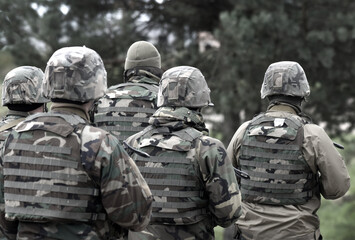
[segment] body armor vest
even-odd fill
[[[116,86],[110,87],[103,98],[100,99],[98,103],[96,113],[94,117],[94,121],[97,126],[109,132],[117,137],[121,142],[130,136],[142,130],[149,125],[148,122],[150,116],[156,111],[157,107],[156,102],[158,90],[158,86],[157,85],[142,83],[123,83]]]
[[[75,115],[49,113],[45,114],[40,113],[30,116],[11,133],[6,143],[6,148],[3,161],[4,165],[4,193],[6,218],[10,220],[17,219],[23,221],[77,221],[104,220],[106,217],[98,197],[100,193],[98,186],[92,181],[82,165],[81,154],[81,134],[86,125],[84,120]]]
[[[192,224],[198,222],[206,217],[207,200],[204,196],[204,186],[199,178],[200,172],[196,154],[196,145],[202,133],[192,128],[187,128],[171,133],[167,127],[154,128],[149,127],[144,131],[139,143],[139,149],[150,154],[150,158],[145,158],[135,154],[133,156],[142,174],[149,186],[154,197],[151,223],[156,224],[183,225]]]
[[[241,170],[245,171],[250,175],[250,179],[241,179],[241,189],[243,201],[274,205],[303,204],[313,196],[317,183],[316,175],[314,174],[305,160],[302,153],[302,145],[304,136],[303,131],[304,121],[300,116],[291,115],[285,118],[270,117],[264,114],[260,114],[251,121],[244,135],[240,150],[239,162]]]

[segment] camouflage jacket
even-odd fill
[[[103,130],[91,126],[87,123],[86,116],[80,108],[76,109],[66,106],[53,103],[51,112],[32,115],[13,130],[5,143],[3,161],[5,178],[1,185],[14,183],[5,187],[4,193],[11,196],[18,194],[26,195],[26,198],[34,200],[26,204],[27,199],[21,198],[17,201],[6,197],[5,209],[12,209],[12,205],[22,208],[37,208],[42,211],[41,205],[32,203],[35,201],[42,201],[42,199],[56,199],[60,198],[68,199],[68,203],[74,201],[88,200],[80,199],[82,187],[77,194],[64,189],[76,188],[74,179],[73,170],[78,179],[87,176],[88,183],[99,190],[94,199],[89,201],[87,208],[95,209],[106,214],[106,219],[83,221],[46,218],[39,220],[34,214],[33,221],[23,221],[20,214],[15,215],[9,210],[11,214],[6,213],[6,219],[1,214],[1,229],[11,229],[15,223],[11,220],[19,219],[17,237],[24,239],[46,238],[55,239],[113,239],[121,227],[137,231],[141,230],[149,223],[152,199],[150,190],[135,164],[119,143],[117,139]],[[30,161],[36,162],[23,164],[17,148],[22,148],[21,145],[27,145],[29,152],[36,148],[36,154],[31,156],[37,156],[44,159],[51,158],[50,164],[38,163],[34,157],[23,157]],[[57,152],[63,153],[64,150],[77,145],[73,140],[78,139],[81,147],[77,149],[72,149],[72,153],[67,158],[65,167],[58,166],[54,158],[61,159]],[[42,206],[48,206],[51,211],[67,211],[68,207],[62,205],[60,200],[59,203],[45,201]],[[26,172],[23,177],[12,171],[13,167],[20,170],[29,168],[29,172],[41,171],[45,174],[40,176],[29,176]],[[70,119],[79,119],[80,124],[84,122],[83,127],[73,125],[73,127],[67,126]],[[77,171],[68,165],[69,161],[80,162]],[[42,144],[54,151],[40,151]],[[61,144],[61,150],[55,146],[59,140]],[[67,174],[69,180],[59,179]],[[13,182],[22,182],[21,187]],[[80,156],[80,159],[71,159],[76,156]],[[17,159],[16,162],[9,162],[11,159]],[[92,207],[90,202],[97,202]],[[28,185],[31,191],[25,190]],[[48,211],[42,208],[44,212]],[[17,189],[18,193],[13,189]]]
[[[282,205],[278,206],[245,202],[242,203],[243,214],[236,223],[237,231],[241,232],[244,239],[249,240],[254,240],[273,239],[277,240],[286,239],[294,239],[311,240],[318,239],[320,235],[319,224],[319,219],[317,215],[317,211],[320,207],[320,194],[327,199],[335,199],[344,195],[350,187],[350,177],[343,159],[340,154],[334,146],[332,141],[321,127],[311,123],[304,125],[303,139],[301,151],[305,160],[314,174],[320,175],[318,182],[318,194],[313,195],[311,199],[305,203],[300,205]],[[227,154],[232,160],[235,167],[240,168],[240,152],[244,134],[250,122],[249,121],[242,124],[238,129],[232,139],[227,149]],[[281,104],[273,106],[266,112],[266,116],[281,118],[286,118],[297,113],[289,106]]]
[[[149,125],[148,122],[149,117],[154,113],[157,108],[158,77],[155,78],[146,76],[132,76],[128,82],[112,86],[107,90],[105,95],[98,101],[95,113],[94,120],[96,126],[108,131],[115,136],[121,141],[125,140],[129,136],[142,130]]]
[[[203,119],[201,114],[186,108],[175,108],[163,107],[158,109],[149,121],[153,128],[167,128],[174,133],[191,127],[201,132],[200,136],[194,140],[188,153],[195,156],[188,156],[189,159],[195,159],[197,166],[193,171],[202,185],[203,195],[199,195],[207,201],[207,212],[197,222],[186,224],[181,222],[177,224],[160,224],[156,221],[150,224],[143,232],[129,233],[129,239],[163,239],[167,240],[174,239],[214,239],[214,232],[213,228],[217,225],[226,227],[233,223],[241,214],[241,199],[238,186],[231,162],[227,156],[224,146],[220,141],[206,135],[208,132],[204,124]],[[152,136],[150,141],[156,144],[157,148],[168,149],[177,149],[187,147],[186,142],[180,142],[178,137],[174,138],[168,135],[158,134]],[[144,131],[127,138],[126,142],[130,145],[138,149],[144,150],[141,139],[144,135]],[[164,167],[156,162],[150,162],[148,158],[146,167],[154,167],[164,169]],[[195,201],[200,201],[198,197],[185,197],[186,205],[190,205]],[[160,204],[164,201],[168,203],[174,200],[169,200],[169,197],[158,198],[154,195],[154,200]],[[150,154],[152,160],[156,150],[158,149],[148,148],[148,154]],[[179,179],[176,171],[172,171],[171,175],[171,179]],[[151,174],[142,172],[143,176],[151,177]],[[153,212],[160,212],[159,208],[154,208]],[[174,154],[173,151],[168,151],[164,154]],[[173,192],[168,187],[163,190]],[[179,162],[175,162],[178,169]],[[185,196],[183,191],[181,196]]]

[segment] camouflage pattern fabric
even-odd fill
[[[9,110],[9,111],[5,117],[1,120],[0,124],[0,128],[5,128],[0,133],[0,152],[4,151],[3,150],[3,147],[6,139],[10,133],[12,128],[16,126],[19,122],[19,121],[23,121],[28,115],[27,113]],[[0,213],[3,213],[5,208],[4,194],[2,193],[4,192],[3,185],[0,185],[1,189],[0,190]],[[4,231],[6,236],[11,236],[11,238],[15,238],[16,236],[17,235],[12,233],[12,229],[4,229],[0,228],[2,232],[3,231]],[[3,168],[1,163],[0,166],[0,182],[3,182]],[[0,239],[5,236],[1,232],[0,234]],[[0,221],[0,226],[1,224],[1,219]],[[1,158],[0,161],[2,162]]]
[[[264,79],[261,90],[261,98],[263,99],[267,96],[276,95],[280,95],[294,96],[303,98],[310,95],[310,90],[307,78],[303,69],[297,62],[287,61],[272,63],[268,68],[265,73]]]
[[[128,83],[120,84],[110,87],[104,96],[98,100],[94,118],[96,126],[108,131],[115,136],[121,141],[125,140],[128,137],[142,130],[149,125],[148,122],[149,117],[156,111],[157,107],[156,100],[157,102],[158,83],[156,80],[145,76],[134,76],[129,79]]]
[[[41,69],[31,66],[20,66],[10,71],[5,77],[3,82],[2,91],[2,105],[6,106],[10,104],[24,104],[41,103],[45,103],[49,101],[48,99],[43,96],[42,85],[44,75]]]
[[[9,225],[14,217],[19,220],[17,237],[23,239],[45,238],[50,239],[112,239],[114,231],[119,231],[121,227],[137,231],[141,230],[149,223],[152,199],[150,190],[135,164],[119,143],[117,139],[103,130],[82,123],[77,123],[75,119],[84,120],[77,115],[70,114],[70,108],[53,108],[54,104],[50,113],[32,115],[16,127],[9,136],[6,142],[3,159],[13,159],[5,161],[5,177],[2,186],[6,183],[5,194],[21,194],[29,197],[16,199],[6,196],[6,220]],[[76,209],[65,205],[61,199],[71,202],[88,202],[87,207],[83,209],[82,213],[95,211],[99,213],[104,212],[107,216],[107,220],[79,220],[56,218],[57,216],[37,218],[47,210],[42,207],[49,207],[48,210],[65,212]],[[97,197],[88,197],[79,191],[86,191],[75,184],[77,180],[73,180],[75,175],[80,182],[86,174],[87,182],[81,182],[99,189],[99,195],[93,194]],[[8,214],[7,211],[13,206],[23,207],[30,211],[14,214]],[[71,154],[66,154],[65,150],[77,145],[76,141],[80,142],[80,149],[71,149]],[[12,169],[28,169],[28,173],[18,174]],[[79,163],[77,171],[68,165]],[[67,166],[58,166],[63,161],[59,159],[66,159]],[[21,220],[30,218],[34,214],[31,222]],[[70,189],[77,189],[79,190],[68,193]],[[27,151],[15,149],[23,149],[27,145]],[[6,228],[3,220],[1,228]],[[44,174],[36,174],[36,170]],[[67,179],[60,177],[67,175]],[[33,199],[39,203],[34,204]]]
[[[60,49],[53,53],[47,64],[43,83],[44,93],[45,96],[52,99],[65,99],[80,102],[85,102],[97,99],[103,96],[107,88],[107,74],[102,59],[94,50],[84,47],[66,47]]]
[[[305,160],[302,153],[303,133],[303,126],[305,122],[301,117],[295,116],[291,116],[287,118],[279,118],[269,117],[262,113],[252,119],[244,135],[240,150],[239,162],[242,170],[249,174],[250,179],[241,179],[241,189],[243,201],[263,204],[280,205],[294,205],[303,204],[312,198],[313,193],[318,186],[316,176],[312,171]]]
[[[169,106],[182,107],[199,108],[207,106],[213,106],[210,97],[210,90],[203,75],[199,69],[193,67],[187,66],[180,66],[171,68],[164,72],[160,83],[158,97],[158,107]]]
[[[174,150],[190,149],[187,154],[189,159],[193,159],[196,168],[189,170],[199,179],[202,189],[203,194],[197,197],[185,197],[186,205],[194,203],[201,203],[200,207],[204,207],[202,200],[206,201],[206,213],[201,215],[192,222],[187,223],[181,222],[166,224],[158,224],[159,220],[152,218],[152,221],[147,228],[140,232],[129,232],[129,239],[162,239],[166,240],[175,239],[214,239],[214,232],[213,228],[218,225],[224,227],[231,225],[241,214],[241,199],[238,186],[230,160],[226,155],[226,151],[222,143],[218,140],[207,136],[208,132],[204,124],[202,115],[187,108],[176,108],[164,107],[158,109],[149,121],[152,127],[147,127],[153,129],[167,128],[170,132],[174,134],[191,127],[200,132],[200,137],[194,140],[191,146],[185,141],[173,135],[157,133],[151,136],[151,145],[157,145],[154,147],[144,148],[145,142],[150,140],[144,138],[144,131],[136,134],[128,138],[126,142],[130,145],[140,150],[145,151],[153,157],[161,152],[163,156],[180,154]],[[151,162],[149,157],[144,166],[153,168],[157,168],[158,173],[167,166],[172,171],[183,164],[178,161],[174,164]],[[173,207],[177,198],[171,197],[162,197],[154,196],[155,202],[169,204]],[[183,177],[176,173],[174,174],[166,174],[167,178],[181,180]],[[144,177],[150,178],[154,178],[154,170],[150,173],[142,173]],[[180,188],[178,191],[182,194],[189,192],[188,188]],[[153,216],[163,210],[159,208],[153,208]],[[178,213],[178,209],[171,209],[172,216]],[[170,193],[169,185],[163,191]],[[169,222],[169,219],[161,219],[161,222]],[[165,151],[169,149],[172,151]]]

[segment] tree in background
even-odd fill
[[[355,112],[354,103],[355,90],[352,86],[355,76],[355,2],[348,0],[276,0],[272,1],[252,0],[178,0],[84,0],[65,0],[61,1],[43,0],[0,0],[0,80],[13,67],[21,65],[34,65],[44,69],[49,56],[56,50],[64,46],[85,45],[96,50],[103,58],[108,74],[109,85],[122,82],[123,65],[128,47],[137,40],[152,41],[162,55],[162,68],[166,69],[178,65],[190,65],[201,69],[212,91],[213,110],[225,117],[222,123],[213,125],[212,134],[217,135],[226,145],[240,124],[257,113],[265,110],[267,103],[260,100],[260,90],[265,70],[270,63],[283,60],[298,61],[304,68],[311,86],[311,95],[304,109],[316,123],[323,122],[328,133],[340,136],[340,131],[349,132],[354,129]],[[218,47],[206,48],[203,52],[199,50],[199,36],[202,31],[212,32],[220,43]],[[343,205],[347,214],[353,213],[348,208],[354,205]],[[348,233],[351,234],[351,226],[344,225]],[[352,191],[349,200],[354,196]],[[350,239],[345,237],[337,239]]]
[[[352,82],[355,76],[354,46],[355,32],[355,3],[350,0],[339,1],[333,0],[296,1],[290,0],[263,1],[259,0],[241,0],[237,2],[226,0],[192,1],[186,0],[176,1],[172,0],[102,1],[90,0],[86,1],[74,0],[59,1],[35,0],[31,1],[13,0],[0,0],[0,26],[3,30],[0,34],[0,48],[13,56],[15,65],[35,65],[44,68],[50,54],[59,48],[66,46],[85,45],[96,50],[102,57],[108,72],[109,85],[122,82],[123,63],[127,49],[132,42],[139,40],[153,41],[162,54],[163,70],[178,65],[190,65],[200,68],[207,80],[212,91],[212,99],[215,104],[214,110],[224,116],[224,124],[214,125],[226,145],[229,141],[234,130],[244,121],[265,108],[266,104],[260,100],[259,91],[265,70],[272,61],[291,60],[299,62],[304,68],[311,85],[311,95],[305,109],[317,123],[321,121],[326,124],[327,131],[334,135],[340,133],[342,125],[348,131],[354,130],[355,116]],[[213,32],[220,42],[220,48],[211,48],[201,53],[198,48],[198,36],[201,31]]]

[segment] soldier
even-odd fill
[[[152,199],[150,190],[134,162],[123,149],[117,139],[104,130],[91,126],[89,120],[92,107],[95,100],[103,96],[107,84],[105,68],[99,55],[94,51],[85,47],[66,47],[56,51],[49,60],[45,71],[44,86],[44,94],[53,101],[50,112],[32,115],[28,117],[13,130],[5,142],[3,162],[4,166],[4,179],[5,217],[1,224],[3,228],[17,229],[17,238],[24,239],[110,239],[114,231],[121,227],[137,231],[141,230],[148,224],[151,213],[151,205]]]
[[[150,126],[138,133],[128,138],[125,143],[150,155],[148,159],[134,152],[133,156],[142,174],[150,187],[154,197],[152,218],[148,227],[140,232],[129,232],[129,239],[162,239],[166,240],[179,239],[214,239],[214,227],[218,225],[224,227],[231,225],[241,214],[241,202],[238,185],[230,159],[227,157],[225,147],[220,141],[209,136],[201,112],[202,108],[211,105],[210,92],[204,77],[197,68],[186,66],[179,66],[167,70],[163,75],[159,86],[158,101],[158,109],[149,120]]]
[[[50,101],[43,96],[42,83],[44,74],[42,70],[33,66],[20,66],[10,71],[4,78],[2,89],[2,106],[7,107],[8,111],[5,117],[0,121],[0,151],[2,150],[5,140],[10,133],[12,128],[25,119],[29,115],[39,112],[45,112],[47,108],[46,103]],[[0,209],[4,209],[4,201],[2,191],[0,194]],[[16,237],[5,229],[0,229],[13,238]],[[2,173],[0,173],[0,179],[4,179]],[[0,165],[0,172],[2,171],[1,163]]]
[[[269,105],[265,113],[261,113],[251,120],[241,125],[233,137],[227,149],[228,154],[236,167],[245,171],[250,175],[250,179],[242,179],[240,184],[243,202],[243,214],[236,223],[237,239],[255,240],[274,239],[272,240],[290,239],[315,240],[322,239],[319,228],[319,219],[316,213],[320,206],[320,194],[327,199],[337,199],[346,193],[350,185],[350,178],[342,157],[333,145],[332,141],[321,127],[314,124],[303,114],[301,106],[305,99],[311,93],[304,70],[297,62],[283,61],[271,64],[266,71],[261,90],[261,99],[268,97]]]
[[[0,121],[0,149],[2,149],[3,143],[13,127],[30,115],[34,113],[46,111],[46,103],[50,101],[43,96],[42,83],[44,74],[42,70],[33,66],[20,66],[10,71],[4,78],[2,90],[2,106],[7,107],[8,111],[5,117]]]
[[[124,79],[124,83],[112,86],[108,90],[105,95],[98,101],[96,114],[94,120],[97,126],[111,132],[121,141],[125,140],[129,136],[142,130],[149,125],[148,122],[149,117],[156,111],[157,107],[156,102],[159,82],[162,74],[161,65],[161,60],[159,52],[151,43],[144,41],[139,41],[132,44],[128,50],[125,64]]]

